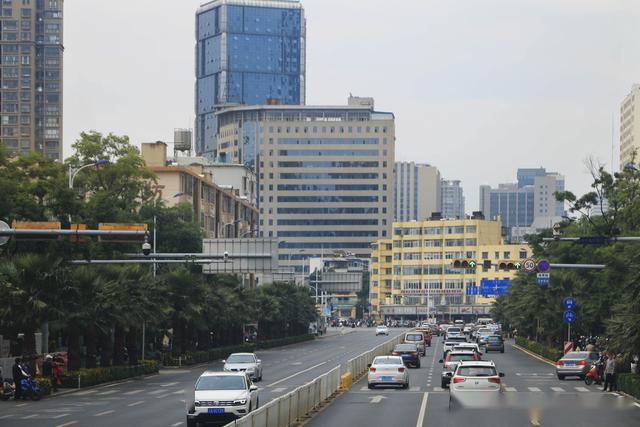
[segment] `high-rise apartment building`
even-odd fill
[[[441,185],[441,197],[442,217],[450,219],[465,219],[465,200],[460,180],[442,180]]]
[[[63,15],[63,0],[0,0],[0,13],[0,140],[9,150],[20,153],[39,152],[49,158],[62,160],[62,123]]]
[[[500,269],[500,265],[521,262],[531,256],[531,249],[526,245],[505,244],[502,237],[502,225],[499,220],[493,221],[472,218],[456,220],[436,220],[412,222],[394,222],[392,238],[379,240],[373,244],[370,295],[371,314],[376,318],[382,317],[400,319],[423,319],[430,315],[452,315],[469,320],[478,315],[488,314],[497,294],[507,289],[516,273],[515,269],[510,270]],[[476,261],[476,268],[455,268],[454,264],[456,260]]]
[[[622,169],[628,164],[632,162],[634,153],[635,153],[635,164],[640,163],[640,84],[634,84],[630,92],[621,103],[620,110],[620,168]]]
[[[240,104],[249,105],[272,104],[292,105],[305,104],[305,37],[306,27],[303,7],[298,0],[215,0],[201,5],[196,15],[196,83],[195,94],[196,124],[196,153],[211,158],[216,158],[218,153],[216,138],[217,130],[216,113],[219,109]]]
[[[396,162],[394,169],[394,191],[393,195],[394,209],[394,221],[426,220],[435,212],[441,212],[441,179],[439,170],[435,167],[427,164],[417,164],[413,162]]]
[[[227,108],[216,113],[219,127],[217,138],[220,158],[231,163],[242,163],[253,168],[258,176],[258,201],[260,216],[259,233],[265,237],[278,237],[280,241],[279,255],[282,264],[295,267],[297,272],[308,271],[308,259],[339,251],[361,257],[369,257],[371,249],[370,244],[390,233],[393,215],[391,199],[394,158],[394,114],[375,111],[371,103],[352,103],[346,106],[286,106],[270,105]]]
[[[492,188],[488,185],[480,185],[480,210],[487,219],[493,219],[500,218],[504,226],[510,230],[510,237],[521,236],[526,232],[535,231],[530,229],[550,228],[554,222],[559,221],[564,214],[564,204],[555,199],[555,193],[564,191],[565,181],[563,176],[554,172],[548,172],[543,168],[535,169],[517,169],[518,182],[501,184],[496,188]],[[516,229],[523,229],[522,233]]]

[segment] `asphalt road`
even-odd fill
[[[503,380],[505,390],[500,401],[496,404],[473,407],[449,409],[449,392],[440,388],[442,365],[438,362],[442,355],[442,341],[439,337],[428,350],[419,369],[410,369],[410,388],[405,390],[391,388],[368,390],[366,376],[355,384],[352,388],[318,413],[307,425],[312,427],[329,426],[417,426],[532,426],[640,426],[640,404],[617,393],[601,392],[601,386],[586,386],[583,381],[576,379],[558,380],[553,366],[534,358],[507,344],[504,354],[492,353],[483,355],[483,360],[494,360],[498,371],[505,373]]]
[[[56,427],[79,426],[151,426],[176,426],[186,425],[185,405],[185,392],[191,388],[201,373],[208,369],[221,370],[223,364],[219,361],[205,366],[162,370],[160,374],[110,385],[92,388],[35,402],[9,401],[0,403],[0,427],[21,426]],[[391,329],[391,336],[375,336],[374,328],[345,329],[346,334],[331,335],[309,342],[257,352],[263,364],[263,381],[257,383],[261,405],[290,391],[339,365],[344,366],[347,360],[368,350],[403,332],[403,329]]]

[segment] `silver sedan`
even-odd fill
[[[377,386],[391,385],[400,386],[403,388],[408,388],[409,384],[409,376],[408,371],[403,362],[402,358],[398,356],[379,356],[374,359],[372,364],[369,365],[368,380],[368,387],[371,389]]]

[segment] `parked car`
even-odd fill
[[[232,372],[244,372],[254,381],[261,381],[263,371],[261,359],[260,361],[254,353],[233,353],[225,360],[223,360],[224,366],[222,370]]]
[[[367,381],[368,381],[368,388],[372,389],[377,386],[382,385],[393,385],[400,386],[403,388],[408,388],[409,382],[409,377],[407,368],[404,365],[403,359],[398,356],[377,356],[369,366]]]
[[[443,363],[443,370],[441,376],[441,387],[444,388],[448,387],[451,379],[452,374],[455,370],[458,364],[463,361],[479,361],[480,359],[479,355],[473,351],[458,351],[454,352],[448,352],[445,358],[440,360],[440,363]]]
[[[420,355],[424,355],[426,351],[426,345],[424,335],[420,332],[406,332],[404,338],[404,343],[409,344],[415,344],[417,347]]]
[[[243,372],[219,372],[205,371],[198,379],[195,386],[194,402],[188,405],[187,416],[187,427],[195,427],[198,422],[223,422],[227,423],[246,415],[259,407],[258,387],[252,384],[250,378]]]
[[[401,357],[406,366],[412,366],[416,368],[420,368],[421,364],[420,357],[417,346],[414,344],[397,344],[394,349],[392,355]]]
[[[599,358],[598,353],[594,352],[583,352],[573,351],[566,354],[556,362],[556,372],[559,380],[563,380],[568,376],[577,376],[584,380],[585,377],[591,366],[597,362]]]
[[[384,335],[388,336],[389,334],[389,328],[385,325],[380,325],[376,327],[376,336],[380,335]]]
[[[490,351],[499,351],[504,354],[504,341],[502,337],[503,336],[497,335],[491,335],[486,338],[485,352],[487,353]]]

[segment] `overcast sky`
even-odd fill
[[[376,98],[376,109],[396,113],[396,159],[429,163],[438,167],[444,178],[463,180],[468,212],[478,209],[478,185],[515,181],[516,168],[542,166],[565,175],[568,188],[578,193],[587,192],[590,182],[583,160],[592,155],[610,167],[613,119],[615,147],[614,167],[618,167],[618,106],[634,82],[640,83],[640,0],[303,0],[307,21],[307,104],[344,104],[349,93]],[[70,145],[83,129],[129,135],[134,143],[172,139],[173,127],[193,127],[194,47],[194,14],[202,0],[66,0],[65,5],[65,102],[64,121],[65,157],[71,153]]]

